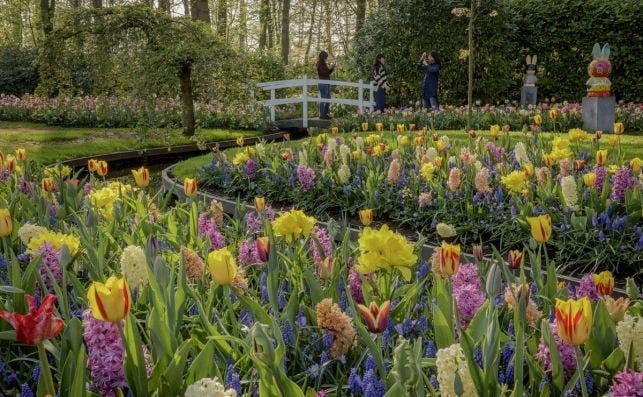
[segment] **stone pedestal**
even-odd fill
[[[533,86],[522,86],[521,89],[521,98],[520,102],[521,106],[525,107],[529,105],[536,105],[537,101],[537,87]]]
[[[614,95],[609,97],[584,97],[582,101],[582,111],[583,129],[587,131],[594,131],[613,132],[613,128],[615,121],[615,99]]]

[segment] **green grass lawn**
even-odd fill
[[[186,177],[194,177],[197,168],[209,163],[212,158],[212,154],[207,154],[188,159],[178,163],[174,169],[174,175],[180,180]],[[621,135],[621,150],[624,159],[629,160],[635,157],[643,158],[643,135]],[[436,131],[440,135],[445,135],[454,140],[465,141],[470,139],[467,133],[461,130],[450,130],[448,131]],[[510,132],[510,137],[512,144],[520,140],[524,140],[524,136],[522,132]],[[609,134],[604,134],[601,140],[601,148],[611,149],[608,144]],[[548,140],[553,139],[555,135],[552,133],[539,133]],[[586,143],[581,146],[591,152],[589,144]],[[295,141],[290,141],[288,145],[297,145],[301,142]],[[567,134],[559,134],[556,135],[567,139]],[[350,134],[342,134],[345,139],[350,138]],[[359,133],[363,136],[373,132]],[[481,132],[483,135],[488,136],[488,132]],[[235,152],[238,148],[228,149]],[[388,135],[392,135],[389,131]]]
[[[181,129],[162,129],[145,132],[134,129],[82,128],[53,127],[42,124],[19,122],[0,122],[0,152],[5,154],[12,153],[18,148],[26,148],[29,158],[44,163],[52,163],[56,161],[88,156],[92,156],[122,151],[174,146],[200,142],[207,142],[234,139],[240,136],[252,137],[263,135],[261,131],[230,130],[222,129],[202,129],[198,131],[194,140],[181,134]]]

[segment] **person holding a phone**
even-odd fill
[[[420,60],[417,64],[417,68],[425,72],[422,91],[423,107],[427,111],[430,107],[435,111],[439,111],[438,90],[438,83],[440,68],[441,67],[438,53],[434,51],[428,53],[424,52]]]

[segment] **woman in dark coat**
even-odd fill
[[[335,68],[335,63],[329,67],[327,64],[328,53],[325,51],[321,51],[319,55],[318,60],[316,66],[319,80],[329,80],[330,76],[333,72]],[[324,99],[331,99],[331,88],[330,84],[322,84],[318,84],[320,97]],[[328,114],[330,106],[330,103],[324,102],[319,102],[319,115],[320,119],[329,119]]]
[[[422,92],[423,106],[424,110],[430,107],[435,111],[439,111],[438,90],[438,82],[440,67],[440,62],[438,52],[431,52],[429,53],[424,53],[421,60],[417,64],[417,68],[424,71],[425,73]]]
[[[375,111],[384,112],[386,105],[386,94],[389,89],[386,70],[384,65],[385,61],[384,58],[384,54],[380,53],[376,57],[373,64],[372,70],[374,82],[374,89]]]

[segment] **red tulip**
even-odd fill
[[[270,252],[270,247],[271,243],[269,237],[263,237],[256,239],[255,243],[259,259],[263,263],[268,261]]]
[[[371,333],[381,333],[387,328],[388,315],[390,311],[391,307],[390,301],[384,301],[379,307],[375,302],[371,302],[369,308],[364,305],[358,304],[357,308],[369,329]]]
[[[7,312],[0,309],[0,317],[9,322],[16,331],[16,340],[21,343],[33,345],[37,344],[45,340],[57,337],[62,331],[64,324],[61,319],[53,315],[56,296],[50,294],[45,297],[38,308],[35,307],[35,298],[29,295],[25,295],[30,311],[26,314],[21,314],[14,312]]]

